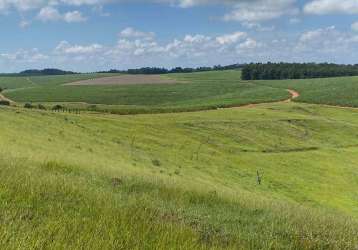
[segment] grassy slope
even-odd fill
[[[338,78],[326,78],[316,79],[294,80],[270,81],[256,81],[257,84],[268,86],[287,89],[288,88],[296,90],[300,92],[301,96],[297,99],[295,101],[310,103],[325,104],[343,106],[358,107],[358,77],[342,77]]]
[[[357,162],[358,117],[355,111],[334,109],[302,104],[264,105],[256,108],[234,109],[194,113],[128,117],[83,115],[79,116],[26,111],[13,109],[0,109],[1,128],[0,137],[0,194],[1,244],[16,247],[103,247],[144,248],[184,248],[269,248],[354,249],[357,243],[358,189]],[[256,169],[264,174],[263,185],[256,186]],[[116,177],[120,177],[123,183],[116,185]]]
[[[188,82],[188,83],[175,84],[116,86],[62,86],[62,82],[58,84],[44,84],[35,88],[21,89],[16,91],[6,92],[6,96],[19,102],[82,102],[93,104],[101,104],[97,108],[111,110],[118,113],[143,113],[153,111],[157,112],[164,111],[181,111],[211,109],[219,107],[232,106],[255,103],[275,101],[285,99],[289,97],[287,91],[264,86],[260,86],[240,81],[241,75],[239,71],[227,71],[223,72],[210,72],[190,74],[182,74],[172,75],[170,76]],[[76,107],[87,107],[83,104]],[[40,79],[33,79],[36,82]]]

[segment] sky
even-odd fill
[[[56,68],[81,72],[89,72],[112,69],[123,69],[143,67],[189,67],[221,65],[255,62],[325,62],[351,64],[358,64],[358,0],[46,0],[0,0],[0,72],[16,72],[27,69]]]

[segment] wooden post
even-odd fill
[[[262,180],[262,176],[261,178],[259,171],[257,169],[257,181],[258,185],[261,185]]]

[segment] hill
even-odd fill
[[[358,156],[358,124],[357,109],[323,105],[357,106],[356,77],[274,81],[241,81],[239,70],[185,74],[155,75],[151,76],[111,74],[81,74],[57,76],[17,77],[0,77],[0,86],[5,88],[4,96],[18,102],[12,107],[0,107],[0,247],[13,249],[52,248],[119,249],[181,249],[355,249],[358,245]],[[82,108],[82,114],[22,109],[23,103],[31,101],[33,106],[39,102],[49,108],[58,103],[66,107]],[[139,115],[118,116],[109,112]],[[154,114],[175,111],[183,113]],[[141,85],[135,80],[142,77]]]
[[[0,170],[1,217],[2,221],[0,245],[12,248],[129,248],[168,249],[238,249],[353,249],[358,244],[357,175],[357,118],[355,110],[346,110],[302,104],[285,103],[259,105],[253,108],[229,109],[205,112],[160,115],[122,116],[84,114],[76,115],[7,108],[0,109],[1,131]],[[262,184],[258,185],[256,179],[256,170],[262,175]]]

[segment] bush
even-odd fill
[[[159,160],[155,159],[151,161],[153,162],[152,163],[153,165],[158,167],[161,166],[161,162]]]
[[[0,106],[10,106],[10,102],[5,100],[0,100]]]
[[[37,108],[41,110],[46,110],[46,107],[44,105],[40,104],[38,104]]]
[[[24,106],[24,108],[30,109],[34,108],[32,104],[28,103],[27,102]]]
[[[1,86],[0,89],[0,93],[3,92],[3,88]]]
[[[61,110],[64,108],[60,105],[57,105],[53,106],[52,110],[59,111],[57,110]]]

